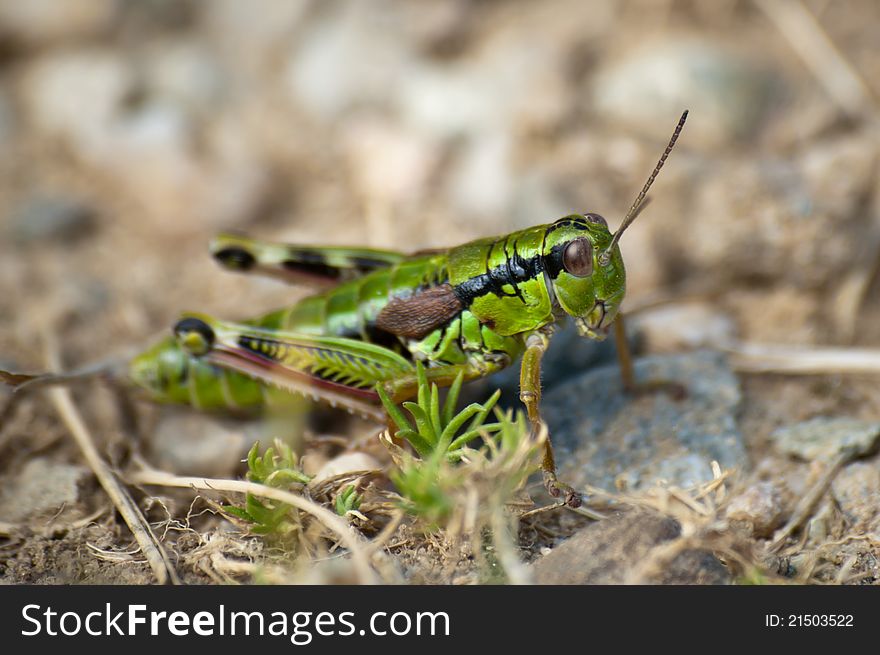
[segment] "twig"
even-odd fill
[[[129,475],[128,479],[132,484],[178,487],[209,491],[223,491],[245,493],[286,503],[313,516],[339,536],[340,540],[350,551],[362,584],[375,584],[377,580],[369,564],[367,548],[353,533],[347,524],[342,521],[336,514],[308,499],[290,492],[247,481],[180,476],[158,470],[144,470]]]
[[[737,372],[752,373],[821,374],[880,374],[880,349],[832,347],[791,346],[779,344],[761,344],[741,343],[728,345],[724,348],[731,356],[731,364]]]
[[[87,429],[72,400],[68,388],[56,387],[48,390],[49,396],[99,482],[131,531],[150,566],[159,584],[171,583],[179,585],[180,581],[167,554],[126,489],[119,482],[112,471],[99,454]]]
[[[852,459],[853,453],[847,452],[839,455],[832,463],[828,469],[799,502],[792,517],[784,527],[778,531],[773,540],[767,547],[768,552],[773,553],[777,552],[789,537],[807,521],[812,514],[814,507],[824,495],[834,479],[845,463]]]
[[[840,52],[816,18],[798,0],[755,0],[756,6],[764,13],[824,87],[832,99],[849,117],[854,118],[876,111],[877,105],[870,89],[862,78]]]
[[[378,552],[397,530],[404,517],[405,513],[403,510],[396,510],[388,523],[366,548],[366,551],[368,555]]]

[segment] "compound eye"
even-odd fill
[[[592,213],[588,213],[583,216],[588,222],[598,224],[603,226],[607,228],[608,226],[607,222],[605,218],[598,214]]]
[[[585,277],[590,275],[593,270],[593,251],[591,242],[587,239],[583,238],[579,238],[570,242],[566,247],[563,253],[562,263],[565,271],[577,277]]]

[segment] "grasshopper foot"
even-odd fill
[[[564,498],[564,504],[570,507],[575,508],[580,507],[582,503],[582,495],[570,486],[559,481],[554,473],[545,471],[544,474],[544,485],[550,495],[555,498]]]

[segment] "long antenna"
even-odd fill
[[[688,115],[688,110],[685,110],[682,115],[665,150],[647,181],[626,215],[620,227],[614,234],[611,242],[608,248],[605,252],[610,253],[618,242],[622,234],[637,217],[645,205],[645,198],[650,188],[660,171],[673,148],[682,130]]]

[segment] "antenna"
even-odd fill
[[[644,186],[626,215],[620,227],[614,234],[611,243],[605,252],[610,254],[614,247],[618,242],[622,234],[634,221],[646,205],[646,196],[651,186],[659,173],[676,142],[682,130],[688,115],[688,110],[685,110],[682,115],[666,148]]]

